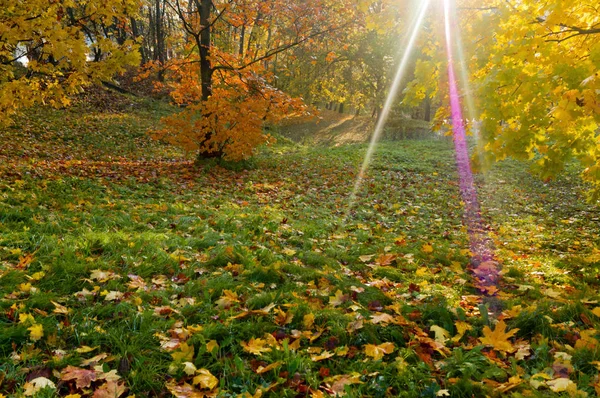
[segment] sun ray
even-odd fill
[[[430,0],[426,0],[421,2],[411,29],[410,34],[402,44],[404,51],[385,102],[371,138],[370,143],[360,168],[351,193],[349,197],[349,203],[346,216],[347,217],[354,204],[370,162],[390,112],[400,87],[400,85],[406,73],[407,66],[429,5]]]

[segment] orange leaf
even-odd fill
[[[489,327],[485,326],[483,330],[484,337],[480,338],[481,343],[483,344],[492,346],[495,350],[512,353],[517,349],[507,340],[512,337],[520,329],[516,328],[505,333],[506,325],[502,319],[496,325],[493,332]]]

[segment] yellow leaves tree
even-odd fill
[[[48,1],[34,0],[23,2],[0,0],[0,96],[0,124],[8,124],[19,109],[45,104],[61,107],[69,104],[69,95],[79,92],[88,84],[110,79],[128,65],[137,65],[139,61],[135,43],[129,40],[118,41],[112,37],[112,30],[134,15],[137,9],[137,2],[133,0],[121,0],[110,2],[95,0],[80,2],[70,0]]]
[[[597,9],[597,2],[589,0],[579,1],[562,0],[550,1],[458,0],[458,23],[464,38],[465,52],[470,69],[469,85],[475,95],[475,109],[480,112],[482,138],[486,142],[485,153],[487,160],[501,160],[509,156],[532,161],[535,168],[543,178],[550,178],[562,170],[567,161],[575,158],[582,166],[582,178],[591,184],[597,199],[600,192],[600,148],[598,134],[600,119],[600,103],[597,96],[600,85],[600,14]]]

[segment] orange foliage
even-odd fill
[[[219,78],[212,90],[212,94],[207,101],[202,102],[198,66],[194,63],[178,68],[178,81],[170,84],[172,89],[171,96],[176,103],[185,108],[182,112],[161,119],[163,127],[153,132],[152,137],[180,147],[188,151],[195,151],[208,156],[221,156],[228,160],[241,160],[252,156],[256,147],[262,144],[274,142],[274,138],[264,131],[264,124],[275,124],[286,118],[307,114],[309,110],[300,99],[291,97],[269,84],[266,79],[267,73],[257,64],[243,70],[218,70]]]

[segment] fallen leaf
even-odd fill
[[[53,311],[53,313],[60,314],[68,315],[71,311],[66,307],[60,304],[53,301],[50,302],[56,307]]]
[[[116,291],[111,291],[106,294],[105,299],[107,301],[115,301],[120,300],[123,296],[124,295],[122,292]]]
[[[94,391],[93,398],[117,398],[121,396],[126,390],[126,388],[123,382],[109,381],[104,384],[99,388]]]
[[[223,309],[227,309],[234,305],[236,303],[240,302],[238,295],[234,292],[230,290],[225,289],[222,296],[216,301],[216,303],[218,307]]]
[[[43,326],[40,324],[35,324],[30,327],[26,329],[30,331],[30,339],[34,341],[38,341],[39,340],[43,337],[44,333]]]
[[[455,321],[455,326],[457,330],[457,335],[452,338],[452,342],[457,342],[461,340],[464,335],[468,330],[472,330],[472,326],[470,325],[466,322],[460,321]]]
[[[287,248],[282,251],[285,255],[290,256],[290,257],[295,255],[296,254],[296,250],[290,249],[291,248]]]
[[[335,294],[334,295],[329,297],[329,304],[333,306],[334,307],[338,306],[342,304],[347,300],[347,296],[343,294],[342,290],[337,290]]]
[[[513,329],[505,333],[506,325],[502,319],[496,325],[494,331],[493,331],[487,326],[484,327],[483,332],[484,336],[479,339],[481,342],[483,344],[492,346],[495,350],[511,353],[515,351],[516,349],[508,339],[518,332],[518,328]]]
[[[171,355],[175,361],[191,361],[193,360],[194,352],[194,347],[193,345],[189,345],[185,342],[184,342],[179,345],[179,350],[171,353]]]
[[[394,317],[386,313],[377,313],[379,314],[372,315],[371,318],[371,323],[376,324],[382,323],[385,324],[390,323],[394,321]]]
[[[96,380],[97,376],[95,371],[76,367],[72,366],[67,366],[61,373],[61,380],[67,381],[70,380],[75,380],[76,387],[81,389],[86,387],[90,387],[91,383]]]
[[[217,341],[215,340],[211,340],[206,344],[206,348],[207,352],[212,353],[215,349],[217,350],[219,349],[219,345]]]
[[[333,357],[335,354],[334,352],[328,351],[323,351],[321,354],[317,355],[312,355],[311,358],[312,361],[316,362],[329,358]]]
[[[310,330],[313,327],[315,318],[314,314],[310,313],[303,316],[303,324],[305,328]]]
[[[431,326],[429,329],[435,333],[435,341],[443,345],[445,345],[446,341],[450,338],[450,333],[445,329],[439,326],[435,325]]]
[[[360,384],[364,383],[360,379],[360,374],[354,373],[350,375],[338,375],[333,377],[326,380],[331,383],[331,389],[336,395],[340,397],[345,396],[345,386],[355,384]]]
[[[359,256],[359,258],[360,261],[365,263],[370,261],[374,256],[375,255],[363,255]]]
[[[87,353],[93,351],[99,347],[80,346],[82,347],[80,347],[74,350],[78,353]]]
[[[392,264],[395,259],[396,261],[397,255],[393,254],[381,254],[375,261],[376,264],[380,266],[387,266]]]
[[[191,385],[185,383],[182,385],[177,385],[173,380],[165,384],[168,390],[177,398],[204,398],[205,394],[196,389]]]
[[[219,382],[215,376],[211,374],[209,370],[203,368],[196,371],[198,375],[194,377],[193,382],[194,385],[198,385],[201,388],[211,390],[217,386]]]
[[[90,365],[95,364],[108,357],[108,354],[106,353],[102,353],[86,360],[83,360],[80,365],[85,367]]]
[[[432,245],[428,244],[424,244],[422,247],[422,251],[425,253],[432,253],[434,250]]]
[[[563,392],[572,389],[574,386],[576,390],[576,387],[574,383],[574,382],[567,378],[557,378],[559,379],[550,380],[545,383],[550,387],[550,389],[554,392]]]
[[[265,373],[278,367],[282,365],[284,363],[281,361],[277,361],[265,367],[261,366],[260,366],[256,369],[256,373],[259,374]]]
[[[262,355],[262,353],[269,352],[271,351],[271,348],[267,346],[267,341],[263,339],[257,338],[253,338],[246,342],[240,342],[244,350],[245,351],[255,355]]]
[[[391,354],[395,348],[394,344],[390,342],[386,342],[379,345],[367,344],[365,346],[365,354],[368,356],[373,358],[373,360],[379,360],[383,358],[385,354]]]
[[[190,376],[196,373],[197,369],[195,365],[192,363],[187,361],[183,363],[184,367],[183,369],[184,373]]]
[[[23,394],[26,396],[33,396],[41,390],[45,388],[56,389],[56,385],[52,381],[47,378],[43,377],[38,377],[24,384],[24,390]]]

